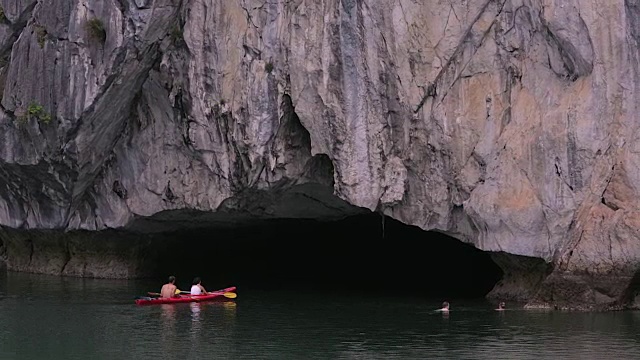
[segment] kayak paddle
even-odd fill
[[[222,295],[228,298],[233,299],[237,297],[237,295],[236,293],[226,292],[222,294]],[[152,292],[148,292],[148,295],[155,296],[161,296],[161,294],[159,293]],[[190,292],[186,291],[181,291],[180,294],[189,295],[190,295]],[[214,294],[218,292],[207,292],[207,296],[209,294]]]
[[[160,293],[152,292],[148,292],[148,295],[155,296],[161,296],[161,294]],[[175,291],[175,295],[180,295],[178,294],[182,293],[186,291],[182,291],[177,289]]]
[[[222,295],[228,298],[232,298],[231,299],[238,297],[236,293],[226,292],[222,294]],[[186,295],[190,295],[190,292],[188,291],[182,291],[179,293]],[[206,295],[220,293],[215,291],[213,292],[207,292],[206,294],[202,294],[202,295]]]

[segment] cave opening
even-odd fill
[[[307,289],[311,290],[394,293],[431,297],[462,298],[477,298],[485,296],[502,277],[502,270],[494,263],[489,254],[441,233],[423,230],[374,213],[368,213],[330,222],[297,219],[257,221],[247,226],[176,231],[162,234],[162,241],[154,242],[165,247],[158,261],[157,278],[172,274],[177,275],[179,288],[187,288],[193,276],[200,276],[208,287],[221,287],[233,285],[246,289]]]

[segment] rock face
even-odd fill
[[[365,209],[380,211],[402,222],[444,232],[495,255],[507,275],[493,294],[524,299],[534,305],[589,308],[637,306],[640,279],[640,170],[640,141],[638,137],[640,1],[516,0],[272,0],[2,0],[3,19],[0,26],[2,103],[0,123],[0,225],[25,232],[135,229],[141,218],[181,208],[213,213],[233,222],[233,213],[256,217],[341,217]],[[268,203],[249,210],[256,195]],[[12,229],[1,241],[16,244]]]

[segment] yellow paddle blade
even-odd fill
[[[232,293],[228,292],[223,294],[225,297],[230,298],[232,299],[237,297],[237,294],[236,293]]]
[[[181,293],[181,290],[177,289],[176,288],[175,293],[176,295]]]

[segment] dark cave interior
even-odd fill
[[[487,294],[502,277],[502,271],[492,260],[489,254],[441,233],[422,230],[376,214],[376,213],[348,217],[340,221],[324,222],[309,220],[275,220],[256,222],[250,226],[232,228],[187,230],[163,234],[161,240],[166,246],[158,262],[157,276],[160,280],[170,274],[176,275],[178,288],[188,289],[192,278],[197,275],[202,278],[204,287],[211,289],[234,285],[246,289],[300,289],[324,291],[390,292],[432,297],[479,298]]]

